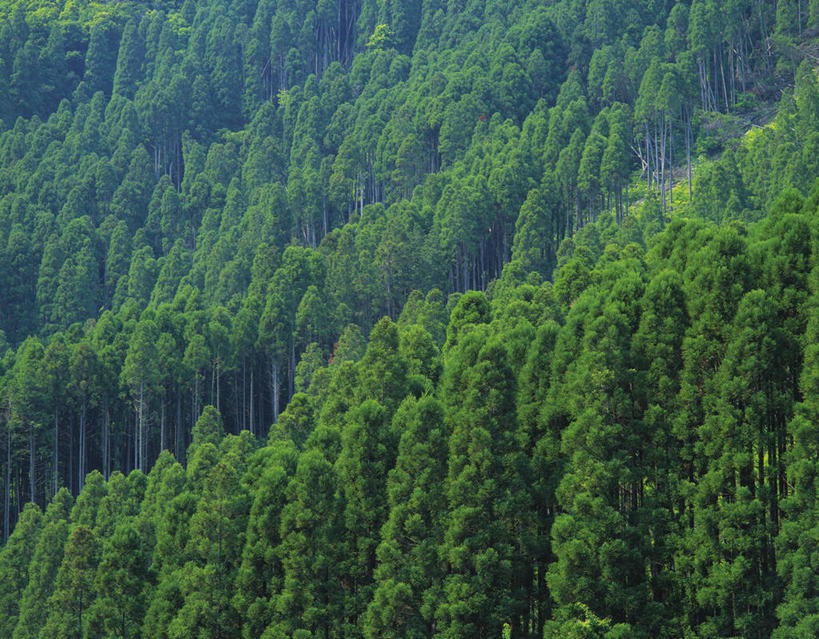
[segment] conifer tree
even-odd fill
[[[268,639],[286,634],[311,636],[307,633],[329,636],[338,636],[343,612],[344,597],[339,566],[344,556],[339,547],[343,528],[340,516],[336,481],[332,466],[320,450],[309,448],[300,455],[296,471],[287,488],[288,503],[281,512],[281,543],[279,552],[284,570],[284,586],[271,600],[273,619],[261,637]]]
[[[29,503],[25,507],[12,534],[0,552],[0,613],[2,617],[0,624],[0,631],[10,638],[18,622],[21,603],[25,589],[31,579],[29,572],[32,562],[36,545],[42,532],[42,513],[37,505]]]
[[[281,541],[280,535],[282,510],[286,504],[287,473],[279,464],[266,467],[256,487],[256,494],[250,511],[241,564],[237,573],[233,604],[243,620],[242,636],[248,639],[260,637],[272,620],[271,598],[282,589],[284,575],[283,566],[276,551]]]
[[[513,523],[517,515],[509,502],[511,492],[519,488],[520,478],[515,469],[508,466],[516,428],[515,402],[516,384],[505,347],[497,340],[487,338],[485,330],[476,329],[461,338],[457,353],[450,359],[449,366],[461,370],[450,372],[461,375],[461,388],[447,388],[450,431],[447,490],[448,514],[441,555],[449,566],[436,616],[441,636],[454,639],[459,637],[496,636],[509,618],[516,624],[522,611],[518,593],[513,590],[512,542],[514,538]]]
[[[130,637],[139,637],[140,625],[145,615],[145,591],[150,584],[149,571],[149,556],[136,529],[130,523],[122,523],[106,538],[94,582],[97,598],[88,613],[89,619],[87,632],[88,636],[101,636],[112,635],[126,639]]]
[[[56,577],[61,563],[69,529],[68,519],[71,508],[71,496],[64,487],[56,495],[47,508],[42,524],[42,530],[32,551],[31,561],[28,567],[28,579],[19,601],[19,616],[12,636],[18,639],[36,639],[46,622],[49,610],[47,604],[55,588]]]
[[[94,581],[99,561],[99,542],[90,528],[80,524],[74,528],[66,543],[64,556],[57,576],[55,589],[47,604],[49,612],[47,621],[39,634],[40,638],[78,639],[84,636],[89,619],[89,610],[93,605],[96,595]]]
[[[390,471],[387,483],[389,517],[381,531],[381,541],[377,549],[376,586],[367,611],[364,632],[365,637],[399,637],[416,638],[430,636],[435,626],[434,614],[440,595],[440,581],[443,577],[437,551],[443,540],[443,514],[446,509],[445,479],[446,471],[447,432],[441,404],[430,396],[418,400],[409,397],[402,404],[393,421],[394,430],[402,433],[394,470]]]

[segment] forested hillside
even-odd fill
[[[5,544],[0,551],[0,637],[472,638],[477,637],[807,637],[819,634],[819,387],[819,84],[816,71],[819,2],[803,0],[587,0],[318,0],[110,2],[0,0],[0,437]]]

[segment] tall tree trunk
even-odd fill
[[[464,245],[462,242],[461,247],[461,257],[462,265],[461,263],[462,281],[462,291],[465,293],[469,288],[469,278],[468,259],[466,250]]]
[[[81,492],[84,486],[85,470],[84,464],[85,458],[84,452],[85,434],[85,407],[83,403],[80,414],[79,440],[78,443],[78,482],[79,492]]]
[[[160,430],[160,451],[164,451],[166,447],[165,434],[165,401],[164,396],[161,401]]]
[[[249,397],[250,403],[250,412],[249,416],[250,422],[250,430],[252,434],[255,434],[254,427],[254,367],[251,362],[250,373],[250,393]]]
[[[144,470],[143,464],[144,460],[143,458],[144,416],[144,384],[140,382],[139,394],[138,419],[138,454],[137,461],[139,470]]]
[[[106,481],[110,478],[111,451],[110,436],[110,416],[107,398],[103,397],[103,470]]]
[[[279,416],[280,404],[280,394],[278,373],[279,369],[278,364],[274,356],[272,363],[272,375],[273,393],[272,397],[273,401],[273,423],[277,425]]]
[[[645,131],[646,151],[646,170],[647,186],[647,190],[650,190],[651,186],[651,138],[649,124],[647,119],[644,124]]]
[[[217,359],[215,370],[216,384],[216,405],[217,411],[221,412],[220,399],[220,363]]]
[[[727,86],[724,69],[723,55],[722,54],[721,47],[717,46],[718,55],[719,63],[719,67],[721,76],[723,91],[723,96],[726,107],[726,112],[730,111],[730,105],[728,97]]]
[[[296,367],[295,354],[295,343],[293,338],[291,336],[290,345],[289,386],[288,401],[294,395],[295,391],[295,371]]]
[[[35,475],[36,471],[35,452],[34,424],[30,422],[29,429],[29,478],[30,500],[31,502],[35,502]]]
[[[661,115],[660,128],[661,131],[659,145],[659,157],[660,155],[659,170],[661,203],[661,207],[664,212],[666,209],[665,185],[666,141],[666,133],[665,114]]]
[[[673,189],[674,153],[673,119],[669,113],[668,118],[668,127],[669,131],[668,138],[668,156],[669,178],[668,182],[669,186],[669,203],[673,208]]]
[[[6,444],[7,451],[6,460],[5,492],[4,501],[4,542],[7,541],[10,533],[10,498],[11,476],[11,448],[12,444],[10,420],[11,401],[9,399],[8,410],[6,417],[6,429],[7,433]]]
[[[55,406],[54,415],[54,453],[53,484],[53,490],[52,495],[56,495],[58,490],[59,472],[59,423],[58,410]]]
[[[234,369],[233,382],[233,394],[234,402],[233,413],[236,417],[235,416],[235,421],[237,432],[243,429],[242,425],[243,417],[239,418],[240,413],[239,404],[239,400],[238,391],[239,387],[238,380],[238,370]]]
[[[690,109],[685,108],[685,118],[684,123],[685,129],[686,151],[687,173],[689,203],[692,197],[692,177],[691,154],[691,147],[692,131],[691,116]]]
[[[176,396],[176,412],[175,435],[175,439],[174,450],[175,456],[178,461],[182,459],[181,453],[183,448],[181,439],[182,407],[181,395],[182,395],[181,389],[177,383]]]
[[[73,424],[69,423],[69,428],[69,461],[68,466],[69,470],[68,487],[70,491],[75,491],[74,472],[74,431]]]

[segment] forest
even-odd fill
[[[819,634],[819,0],[165,0],[145,1],[0,0],[0,478],[3,519],[0,552],[0,637],[31,639],[151,638],[444,639],[806,638]]]

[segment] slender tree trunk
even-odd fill
[[[103,470],[106,481],[110,478],[111,453],[110,434],[110,416],[107,398],[103,397]]]
[[[655,174],[654,183],[656,188],[659,189],[660,175],[660,133],[658,130],[658,126],[656,114],[655,113],[654,124],[654,143],[653,147],[654,157],[654,164]]]
[[[164,396],[159,404],[161,404],[160,425],[160,451],[164,451],[166,449],[165,432],[165,401]]]
[[[698,59],[698,72],[700,84],[701,98],[701,102],[704,110],[708,110],[707,96],[706,89],[706,79],[704,71],[704,65],[702,59]]]
[[[35,502],[35,475],[36,471],[35,452],[35,447],[34,426],[32,422],[29,427],[29,452],[30,456],[29,463],[29,478],[30,500],[31,502]]]
[[[273,403],[273,423],[277,425],[279,416],[280,404],[280,393],[278,373],[279,368],[274,356],[272,363],[272,371],[273,397],[272,395]]]
[[[182,448],[181,435],[182,413],[181,390],[177,384],[176,395],[176,407],[175,440],[174,450],[177,461],[182,459],[181,454]]]
[[[687,169],[688,189],[689,203],[692,197],[692,177],[691,154],[691,142],[692,134],[691,127],[692,127],[690,110],[686,107],[685,112],[685,124],[686,155]]]
[[[650,129],[647,119],[644,126],[645,128],[646,154],[646,170],[647,186],[647,190],[650,190],[651,186],[651,149],[650,151],[651,142]]]
[[[85,438],[85,406],[84,402],[80,412],[80,423],[78,449],[78,472],[79,492],[83,490],[85,475],[85,456],[84,452]]]
[[[137,461],[138,463],[137,468],[144,471],[143,462],[144,464],[143,453],[144,423],[144,384],[140,382],[139,394],[138,419],[138,454]]]
[[[666,131],[665,118],[664,114],[661,118],[660,127],[661,131],[659,143],[659,154],[660,158],[659,165],[660,190],[661,198],[661,207],[664,212],[666,208],[665,185],[665,164],[666,156],[665,152],[666,138]]]
[[[674,184],[673,180],[674,176],[673,172],[674,170],[674,149],[673,120],[669,113],[668,120],[669,129],[668,142],[668,148],[669,184],[669,201],[671,206],[673,207],[673,190]]]
[[[9,400],[7,416],[6,417],[6,429],[7,433],[6,444],[7,451],[6,460],[5,494],[4,505],[4,542],[7,541],[10,533],[10,507],[11,473],[11,448],[12,444],[10,418],[11,404],[11,400]]]
[[[191,418],[191,431],[195,424],[198,419],[200,408],[200,401],[199,392],[200,380],[199,371],[197,371],[195,375],[194,385],[193,404],[193,412]]]
[[[233,396],[234,402],[233,413],[235,416],[235,422],[237,433],[243,429],[243,418],[239,417],[240,413],[238,391],[239,387],[238,380],[238,370],[234,369],[233,376]]]
[[[250,421],[250,430],[252,434],[255,434],[254,425],[254,367],[251,362],[250,373],[250,393],[249,397],[250,403],[250,413],[249,417]]]
[[[625,201],[624,216],[629,214],[630,212],[630,205],[629,188],[627,183],[624,189],[625,197]]]
[[[291,336],[290,345],[290,359],[289,382],[289,389],[288,400],[292,397],[295,391],[295,370],[296,366],[295,355],[295,344],[293,339]]]
[[[801,39],[802,35],[802,0],[797,0],[798,18],[798,35]]]
[[[74,433],[73,424],[69,424],[69,462],[68,466],[69,470],[68,487],[70,491],[74,491],[75,487],[74,476],[74,472],[75,468],[74,463]]]
[[[271,420],[265,420],[265,408],[264,393],[259,392],[256,399],[257,403],[256,412],[257,417],[256,430],[257,437],[262,437],[266,435],[262,425],[267,421],[272,421],[272,406],[271,409]]]
[[[725,102],[726,108],[726,112],[730,110],[730,106],[727,89],[727,84],[725,76],[724,67],[723,56],[721,51],[721,47],[717,46],[717,48],[719,59],[719,67],[721,76],[723,91],[723,97]]]
[[[53,480],[53,491],[52,495],[56,495],[58,490],[59,472],[59,424],[58,409],[55,407],[54,416],[54,457]]]

